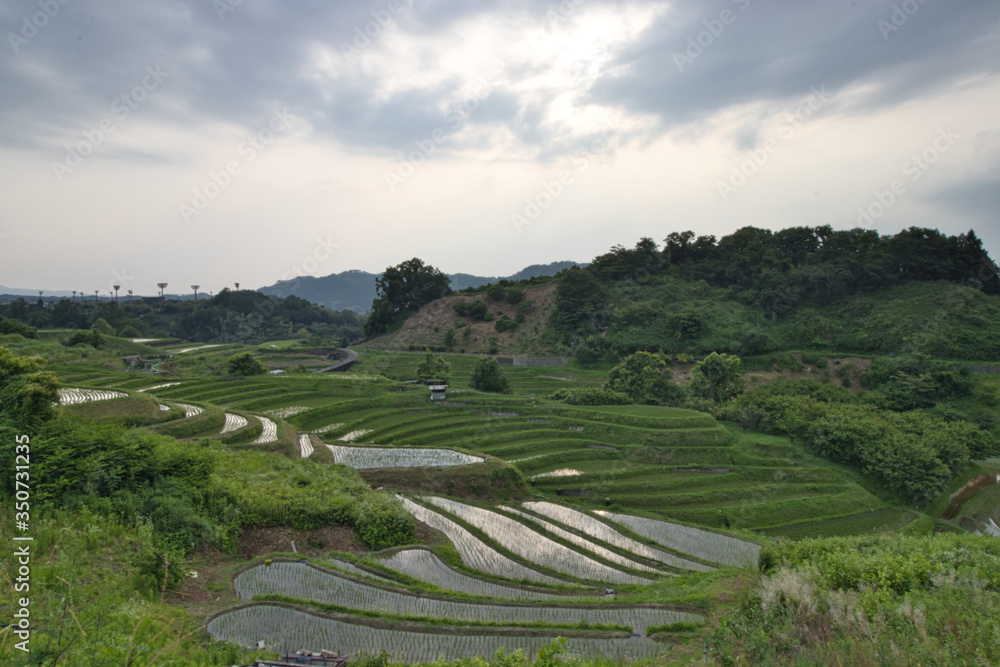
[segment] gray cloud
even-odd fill
[[[837,100],[841,111],[863,113],[898,104],[920,95],[951,86],[963,77],[980,73],[996,74],[1000,48],[992,33],[1000,20],[1000,4],[986,0],[962,0],[925,3],[910,17],[892,32],[893,1],[802,3],[732,0],[706,3],[677,3],[640,41],[618,57],[617,67],[626,68],[627,75],[603,76],[590,91],[590,101],[620,106],[629,111],[656,114],[664,129],[701,122],[727,107],[764,100],[784,104],[807,95],[813,86],[825,85],[833,91],[867,83],[868,89],[850,100]],[[747,128],[736,137],[737,143],[746,148],[753,131]],[[722,11],[728,11],[727,24],[720,19]]]

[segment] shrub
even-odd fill
[[[419,363],[416,370],[418,378],[421,382],[427,382],[428,380],[435,379],[447,383],[450,376],[451,366],[443,357],[433,355],[430,348],[425,350],[425,359]]]
[[[0,317],[0,334],[18,334],[28,338],[33,339],[37,337],[37,330],[18,321]]]
[[[119,336],[125,338],[136,338],[141,336],[142,332],[140,331],[134,326],[130,324],[126,326],[119,331]]]
[[[632,402],[629,396],[623,393],[606,389],[594,388],[568,391],[564,390],[566,394],[565,402],[574,405],[594,406],[607,405],[624,405]]]
[[[495,285],[491,285],[487,288],[486,292],[487,296],[490,300],[497,301],[503,300],[507,292],[503,286],[497,284]]]
[[[412,516],[393,497],[379,493],[367,493],[352,509],[352,521],[359,537],[370,549],[379,550],[410,543],[415,540],[415,525]]]
[[[525,294],[523,290],[516,288],[508,288],[506,291],[506,300],[512,304],[516,305],[520,303],[525,300]]]
[[[463,301],[453,304],[453,308],[458,315],[478,320],[484,320],[488,314],[488,308],[485,302],[480,300],[474,300],[472,301]]]
[[[92,329],[104,335],[111,336],[115,336],[115,329],[103,318],[99,318],[92,324]]]
[[[503,374],[499,364],[496,359],[492,358],[480,357],[473,368],[471,379],[471,387],[480,391],[507,394],[511,393],[508,380]]]
[[[505,315],[502,315],[496,322],[494,326],[495,330],[499,332],[503,332],[515,329],[518,326],[516,322]]]
[[[248,376],[266,374],[268,371],[267,367],[259,360],[253,357],[253,353],[245,352],[230,357],[227,362],[227,370],[230,374]]]

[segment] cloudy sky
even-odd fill
[[[687,229],[721,236],[747,224],[777,229],[795,225],[864,226],[890,234],[912,225],[935,227],[950,234],[976,229],[995,259],[1000,255],[1000,4],[995,0],[686,0],[666,2],[467,0],[379,0],[371,2],[236,0],[4,0],[0,9],[0,285],[15,288],[105,290],[114,283],[149,294],[161,280],[178,292],[195,283],[211,292],[236,282],[254,288],[299,274],[319,276],[354,268],[376,272],[415,255],[445,271],[503,276],[530,264],[569,259],[586,261],[612,247]]]

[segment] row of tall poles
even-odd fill
[[[164,289],[169,285],[166,282],[156,283],[160,291],[161,300],[165,301]],[[116,306],[119,303],[118,298],[121,285],[113,285]],[[72,290],[74,304],[79,293],[82,301],[84,293],[83,291]],[[194,292],[194,297],[196,301],[198,297],[198,290],[201,285],[190,285]],[[131,304],[133,299],[133,290],[128,289],[128,303]],[[99,298],[99,290],[95,290],[95,303]],[[41,301],[44,291],[39,291],[39,298]],[[234,283],[236,290],[239,290],[239,282]]]

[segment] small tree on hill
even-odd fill
[[[493,284],[488,287],[486,291],[487,296],[490,300],[497,301],[504,299],[507,290],[502,286],[498,284]]]
[[[434,355],[430,349],[425,349],[425,358],[417,365],[417,374],[419,381],[424,382],[434,379],[447,383],[450,376],[451,366],[441,355]]]
[[[425,264],[417,257],[395,266],[387,267],[383,274],[376,279],[376,297],[373,301],[371,311],[364,325],[364,335],[370,337],[385,333],[392,326],[414,312],[422,306],[451,292],[449,276],[434,267]]]
[[[609,372],[608,382],[605,386],[605,390],[625,394],[634,403],[655,404],[677,401],[681,396],[681,389],[673,382],[665,361],[660,355],[640,351],[629,356]]]
[[[744,391],[744,383],[741,374],[742,362],[740,358],[734,355],[720,354],[713,352],[702,361],[697,363],[692,370],[692,379],[690,386],[695,395],[711,399],[716,404],[729,401]]]
[[[487,392],[508,394],[512,393],[507,379],[503,374],[499,364],[495,358],[480,357],[474,367],[471,378],[471,385],[474,389]]]
[[[266,366],[258,359],[254,358],[253,354],[249,352],[246,352],[230,357],[227,362],[227,370],[230,374],[248,376],[265,374],[269,371]]]
[[[99,318],[92,324],[92,329],[97,331],[103,335],[111,336],[115,336],[115,329],[103,318]]]

